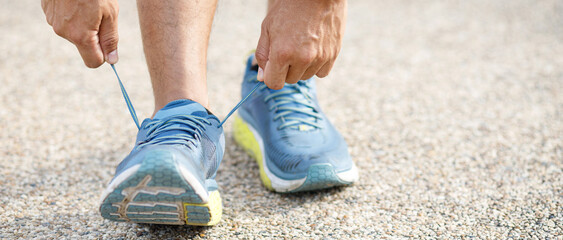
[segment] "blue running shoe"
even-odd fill
[[[205,225],[213,225],[219,222],[222,214],[222,203],[215,177],[224,152],[224,139],[223,128],[218,126],[219,120],[198,103],[188,100],[178,100],[170,103],[156,113],[153,119],[145,119],[140,127],[135,146],[131,152],[117,167],[115,176],[104,191],[100,208],[101,215],[105,218],[116,221],[129,221],[139,223]]]
[[[262,182],[268,189],[278,192],[294,192],[315,190],[351,184],[358,179],[358,171],[348,152],[346,142],[333,126],[322,112],[316,100],[315,83],[314,79],[291,84],[287,84],[280,90],[272,90],[263,85],[249,97],[246,104],[242,105],[234,121],[234,140],[245,149],[258,162]],[[242,97],[246,96],[258,82],[257,77],[258,66],[252,66],[253,55],[248,59],[246,71],[242,85]]]

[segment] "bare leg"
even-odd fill
[[[208,42],[217,0],[195,1],[171,1],[149,0],[137,0],[144,50],[153,88],[155,103],[155,113],[171,101],[181,99],[190,99],[208,107],[208,99],[206,77],[206,66]]]

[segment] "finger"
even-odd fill
[[[42,8],[44,13],[45,13],[47,23],[52,26],[53,26],[54,10],[54,4],[51,3],[53,2],[49,2],[45,0],[42,0],[41,3]]]
[[[301,80],[307,80],[313,77],[323,66],[323,64],[321,63],[316,62],[316,63],[310,65],[306,70],[302,76]]]
[[[307,66],[302,66],[298,64],[294,64],[296,65],[290,65],[288,69],[288,72],[286,77],[285,82],[290,84],[294,84],[301,80],[304,73],[307,68]]]
[[[330,72],[334,64],[334,60],[332,61],[330,61],[324,64],[316,74],[319,78],[323,78],[327,76]]]
[[[262,82],[263,80],[264,82],[264,70],[260,67],[259,67],[257,75],[257,80]]]
[[[268,62],[269,58],[270,46],[269,35],[266,28],[265,27],[264,28],[265,24],[264,22],[262,27],[261,34],[259,39],[257,47],[256,46],[255,58],[258,64],[262,69],[266,69],[266,63]]]
[[[264,71],[264,81],[267,86],[272,89],[278,90],[282,88],[283,88],[287,74],[289,66],[290,65],[284,64],[279,64],[281,63],[274,61],[270,60],[266,62],[266,67]]]
[[[92,31],[87,33],[85,37],[81,40],[71,39],[71,40],[76,46],[86,66],[90,68],[96,68],[103,64],[104,60],[104,55],[99,43],[97,32]]]
[[[118,25],[117,16],[118,18],[117,10],[113,11],[109,11],[111,12],[107,15],[103,16],[100,26],[99,32],[99,36],[101,48],[103,52],[105,61],[111,64],[115,64],[118,60],[117,47],[119,38],[118,35]]]
[[[41,6],[44,12],[46,12],[47,5],[47,1],[45,0],[41,0]]]

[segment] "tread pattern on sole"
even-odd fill
[[[214,225],[220,221],[222,213],[222,204],[219,192],[215,190],[209,193],[209,200],[205,204],[182,176],[177,168],[172,155],[165,151],[156,151],[146,155],[140,168],[131,176],[122,182],[105,198],[100,207],[101,214],[104,218],[115,221],[127,221],[141,223],[187,225]]]

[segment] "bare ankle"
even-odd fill
[[[209,109],[209,102],[208,97],[206,91],[204,92],[206,93],[188,94],[187,94],[183,92],[174,92],[165,94],[158,98],[155,97],[155,108],[151,118],[153,118],[155,114],[169,103],[176,100],[187,99],[196,102],[200,104],[207,109]]]

